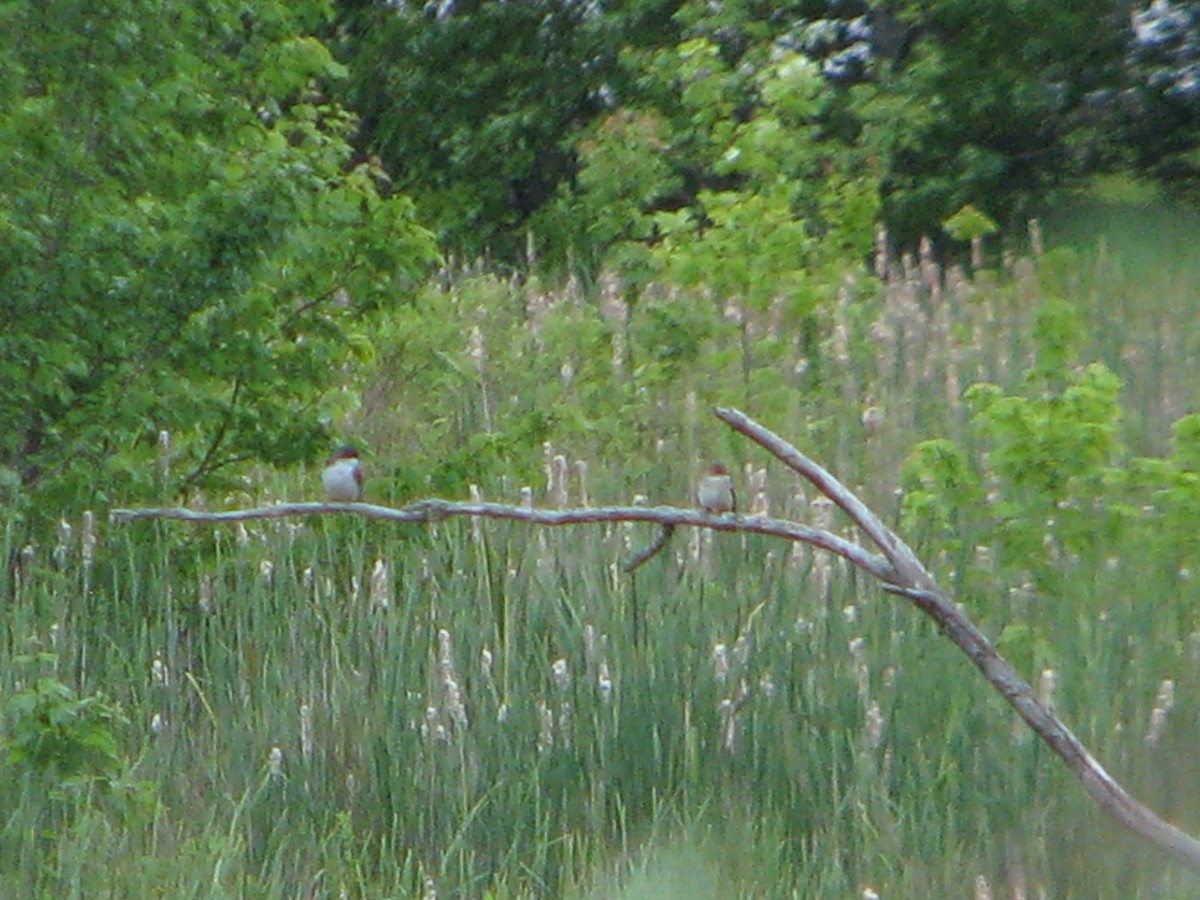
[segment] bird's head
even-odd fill
[[[342,460],[355,460],[359,459],[360,455],[358,450],[350,446],[343,446],[331,455],[326,462],[326,465],[331,465]]]
[[[709,474],[715,476],[724,476],[728,475],[728,469],[721,463],[717,462],[711,464],[709,468]]]

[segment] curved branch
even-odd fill
[[[1134,798],[1111,776],[1067,726],[1038,700],[1033,690],[1009,662],[1002,657],[973,622],[957,607],[936,591],[922,591],[891,584],[883,584],[884,591],[909,598],[921,610],[937,622],[943,633],[955,643],[1029,726],[1064,762],[1080,781],[1092,799],[1126,828],[1162,849],[1190,870],[1200,874],[1200,841],[1167,822]]]
[[[789,467],[800,474],[845,512],[881,550],[901,577],[895,581],[919,589],[936,589],[934,580],[908,545],[893,532],[851,491],[829,472],[788,443],[738,410],[729,408],[716,408],[713,413],[732,428],[765,448]]]
[[[230,420],[236,407],[242,387],[241,374],[235,376],[233,388],[229,403],[229,409],[220,424],[207,450],[202,458],[190,472],[181,480],[179,488],[180,494],[184,492],[204,475],[213,470],[212,462],[225,439],[229,428]]]
[[[830,473],[782,439],[736,409],[717,408],[715,414],[735,430],[750,438],[814,484],[821,492],[845,511],[882,551],[899,577],[880,579],[884,590],[910,599],[923,612],[932,618],[1033,730],[1055,752],[1080,781],[1090,796],[1124,827],[1154,844],[1193,872],[1200,873],[1200,841],[1172,825],[1130,795],[1118,784],[1063,722],[1039,701],[1030,687],[1011,664],[1001,656],[974,623],[941,592],[933,578],[906,543],[887,527],[859,498]]]
[[[627,574],[633,572],[664,548],[673,534],[675,529],[674,524],[667,524],[662,527],[658,536],[652,543],[634,556],[626,563],[624,570]]]

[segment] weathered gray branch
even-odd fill
[[[662,527],[658,536],[652,543],[636,554],[625,564],[624,569],[625,573],[632,573],[665,547],[674,533],[675,527],[672,523]]]
[[[1034,731],[1059,756],[1082,783],[1091,797],[1123,826],[1159,847],[1192,871],[1200,873],[1200,841],[1168,823],[1138,801],[1116,782],[1063,722],[1039,701],[1031,688],[1010,663],[1002,657],[968,616],[945,596],[911,549],[850,491],[830,473],[783,440],[736,409],[717,408],[714,413],[733,428],[759,444],[812,483],[851,517],[882,551],[894,569],[895,576],[881,579],[884,590],[907,598],[933,619]]]
[[[264,507],[216,512],[173,508],[114,509],[109,513],[112,521],[123,522],[141,519],[166,519],[205,523],[227,523],[250,520],[349,512],[368,518],[403,523],[429,523],[456,517],[476,517],[514,520],[549,526],[558,526],[610,522],[647,522],[667,527],[686,526],[761,534],[809,544],[839,555],[881,580],[892,581],[896,575],[886,560],[845,539],[821,529],[783,520],[727,514],[715,516],[697,510],[668,507],[604,507],[558,510],[536,509],[505,504],[427,499],[399,508],[363,503],[329,503],[319,502],[285,503]]]
[[[363,503],[291,503],[246,510],[206,512],[183,509],[119,509],[111,511],[112,520],[165,519],[214,523],[346,512],[369,518],[404,523],[428,523],[461,516],[516,520],[549,526],[610,522],[647,522],[663,527],[656,542],[636,556],[627,568],[635,568],[661,549],[678,525],[767,535],[808,544],[840,555],[881,582],[884,590],[906,598],[936,622],[1041,739],[1063,760],[1094,800],[1126,828],[1160,848],[1185,867],[1200,875],[1200,841],[1165,821],[1126,792],[1057,716],[1038,701],[1030,686],[1000,654],[973,622],[945,595],[911,549],[833,475],[775,434],[736,409],[718,408],[715,415],[771,453],[837,504],[882,552],[882,556],[827,531],[783,520],[735,515],[713,516],[699,511],[667,507],[606,507],[587,509],[547,510],[491,503],[464,503],[438,499],[423,500],[399,509]]]
[[[844,486],[829,472],[778,436],[736,409],[716,408],[715,415],[731,427],[760,445],[810,482],[847,514],[878,547],[896,570],[896,577],[884,580],[924,589],[935,588],[934,580],[907,544],[893,532],[852,492]]]
[[[1091,797],[1123,826],[1159,847],[1192,871],[1200,873],[1200,841],[1165,821],[1130,795],[1104,768],[1060,719],[1039,702],[1030,686],[996,650],[974,623],[958,608],[937,591],[923,591],[885,583],[884,590],[907,598],[938,623],[943,633],[958,646],[1041,739],[1059,756],[1082,783]]]

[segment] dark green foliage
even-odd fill
[[[1122,162],[1117,141],[1112,138],[1115,109],[1089,107],[1102,92],[1120,89],[1128,21],[1125,3],[1078,0],[1052,5],[1013,0],[983,5],[967,0],[942,0],[934,4],[899,2],[891,5],[908,27],[912,47],[900,62],[879,67],[875,84],[855,89],[857,112],[876,130],[887,169],[884,185],[886,219],[900,241],[911,242],[967,203],[973,203],[1006,224],[1037,212],[1053,189],[1088,172]]]
[[[534,213],[574,174],[578,131],[602,112],[620,74],[614,63],[624,43],[639,41],[669,25],[670,2],[631,4],[629,10],[610,9],[604,3],[544,2],[505,3],[485,1],[443,4],[443,12],[408,4],[342,4],[341,53],[353,73],[348,100],[364,117],[363,143],[381,157],[401,190],[411,193],[447,247],[472,257],[490,251],[505,261],[515,261],[525,248],[524,227]]]
[[[9,697],[5,702],[6,736],[3,745],[6,752],[6,763],[13,771],[48,776],[55,780],[70,781],[82,779],[114,777],[124,767],[113,728],[127,723],[119,707],[101,694],[82,697],[55,677],[36,673],[31,685]],[[36,658],[18,658],[13,662],[31,671],[55,661],[54,656],[43,654]]]
[[[729,130],[762,113],[756,82],[787,61],[814,60],[822,76],[816,109],[809,114],[820,165],[785,172],[797,186],[857,172],[877,181],[893,236],[910,245],[969,203],[1004,226],[1040,211],[1096,173],[1135,170],[1178,185],[1194,182],[1198,96],[1186,75],[1196,47],[1194,15],[1181,3],[1133,28],[1126,2],[1074,0],[1052,6],[1019,0],[981,5],[973,0],[766,4],[652,0],[627,3],[491,2],[426,4],[341,3],[340,54],[353,73],[350,103],[367,116],[360,145],[379,155],[454,251],[472,257],[488,253],[511,264],[524,256],[531,226],[544,259],[595,269],[614,240],[653,238],[635,219],[649,212],[705,207],[699,196],[707,191],[753,191],[741,173],[721,164]],[[618,186],[603,172],[621,173]]]
[[[353,162],[347,141],[354,119],[323,96],[322,86],[343,72],[320,43],[303,32],[322,18],[323,3],[261,4],[247,13],[236,3],[16,4],[6,14],[3,61],[12,102],[0,126],[0,154],[11,162],[0,196],[0,306],[5,322],[0,337],[0,454],[6,500],[17,500],[30,490],[64,510],[164,490],[211,486],[232,462],[254,459],[289,465],[311,455],[325,438],[328,421],[317,400],[355,350],[354,334],[370,311],[399,301],[421,275],[434,249],[403,198],[383,199],[376,190],[381,171]],[[168,431],[179,480],[167,486],[154,481],[157,434]]]
[[[776,176],[794,179],[784,210],[808,220],[832,161],[835,185],[862,160],[852,153],[840,159],[835,145],[813,153],[808,146],[824,136],[813,130],[820,84],[792,85],[788,57],[772,59],[772,37],[779,34],[785,10],[735,6],[713,17],[700,4],[649,2],[615,5],[558,2],[482,3],[429,7],[343,4],[340,47],[353,75],[350,103],[364,115],[363,145],[381,156],[400,188],[411,193],[451,250],[471,256],[490,252],[509,262],[526,252],[528,227],[556,265],[572,258],[591,271],[615,242],[621,263],[630,264],[623,242],[654,239],[653,213],[690,207],[702,223],[708,211],[703,192],[754,193],[762,179],[742,171],[781,151]],[[753,142],[760,152],[738,165],[728,160],[738,123],[744,124],[742,143]]]
[[[1130,116],[1126,126],[1130,142],[1135,148],[1135,163],[1139,170],[1152,172],[1167,185],[1194,193],[1200,164],[1196,149],[1200,134],[1197,111],[1200,107],[1200,85],[1196,78],[1197,65],[1200,60],[1200,11],[1193,2],[1151,3],[1131,16],[1135,40],[1128,57],[1131,81],[1136,92],[1138,115]]]

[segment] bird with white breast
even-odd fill
[[[352,447],[342,447],[327,460],[321,474],[322,485],[327,500],[334,502],[357,502],[362,499],[363,472],[358,451]]]
[[[697,488],[696,499],[698,504],[705,513],[715,515],[736,512],[736,495],[731,477],[723,463],[713,463],[709,468],[707,475],[700,480]]]

